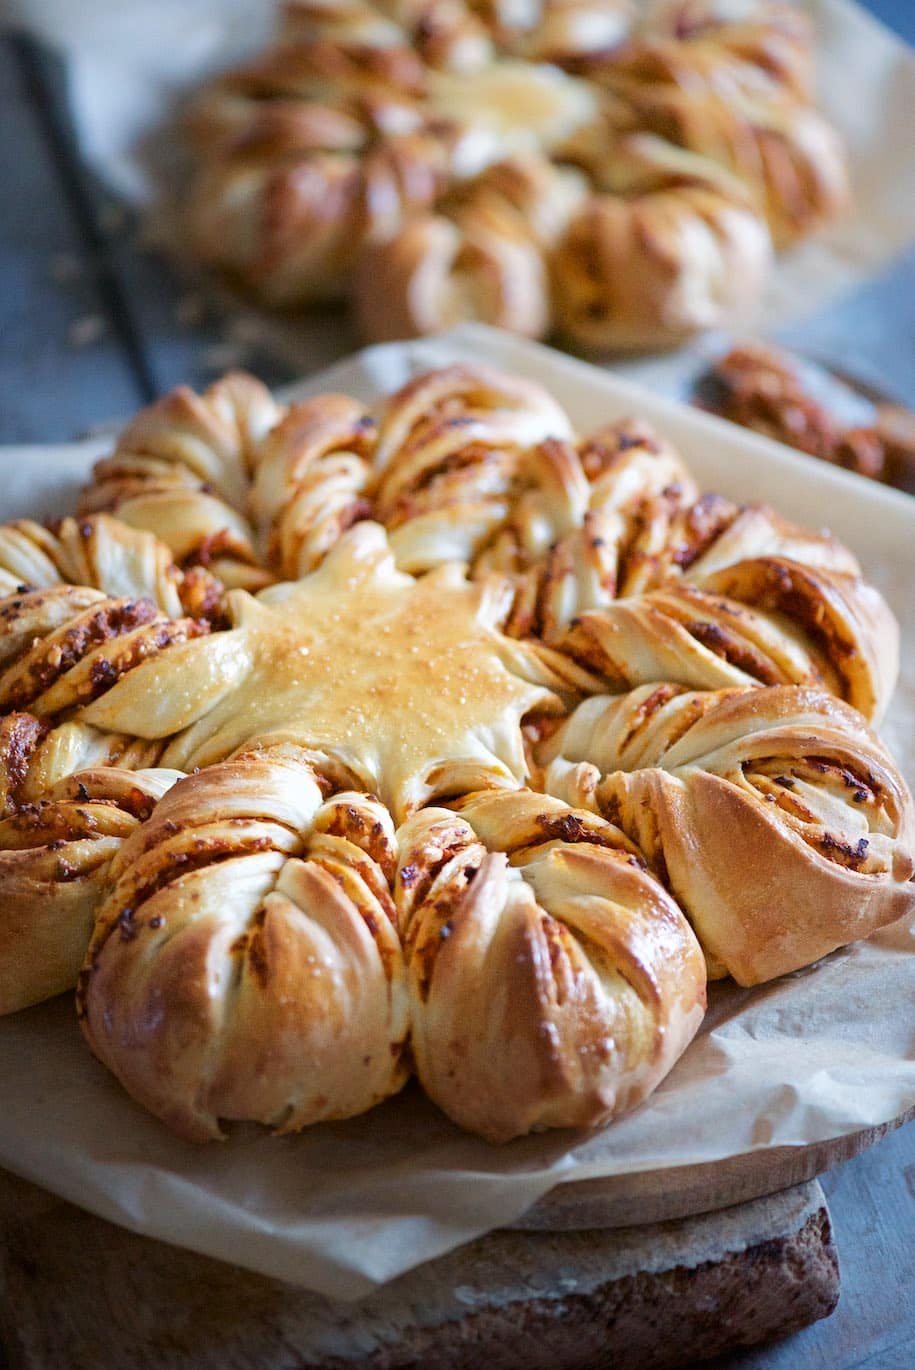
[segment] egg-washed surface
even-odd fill
[[[268,747],[289,739],[354,776],[360,787],[379,796],[398,819],[438,795],[500,783],[514,787],[528,779],[519,721],[535,708],[558,711],[562,704],[542,683],[549,678],[533,650],[505,641],[494,626],[500,607],[498,595],[465,581],[453,563],[416,580],[396,570],[384,533],[375,524],[363,523],[342,538],[318,571],[298,582],[282,584],[255,598],[236,590],[230,602],[231,626],[201,652],[187,649],[162,672],[155,662],[134,674],[83,715],[96,726],[148,736],[173,737],[162,760],[186,772],[215,763],[248,746]]]

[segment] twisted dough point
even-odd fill
[[[811,571],[780,558],[745,562],[710,580],[701,588],[683,582],[582,614],[550,642],[619,690],[662,679],[675,679],[694,688],[706,689],[754,683],[814,685],[839,695],[872,719],[882,717],[895,676],[897,635],[895,624],[880,594],[862,582],[827,572]],[[733,598],[722,593],[721,583],[735,587]]]
[[[218,612],[219,590],[215,582],[198,568],[187,576],[174,563],[170,549],[150,532],[135,529],[103,514],[76,519],[66,517],[52,529],[26,519],[0,525],[0,596],[63,584],[96,588],[114,597],[143,597],[153,600],[165,614],[177,619],[185,611],[196,617]]]
[[[426,1092],[456,1123],[497,1143],[545,1127],[597,1126],[636,1104],[659,1083],[694,1035],[705,1009],[705,976],[701,953],[683,917],[618,831],[589,814],[528,791],[468,796],[455,813],[433,808],[416,813],[398,832],[400,855],[396,893],[412,1001],[413,1047],[418,1076]]]
[[[162,770],[139,771],[108,767],[80,772],[47,789],[40,802],[10,811],[7,803],[0,811],[0,1014],[15,1012],[72,987],[84,958],[96,914],[110,887],[110,865],[122,842],[150,815],[157,801],[181,773]],[[11,742],[27,743],[37,721],[21,715],[0,722],[0,741],[8,774]]]
[[[626,194],[611,192],[592,195],[573,219],[550,259],[556,324],[577,346],[597,351],[670,346],[700,328],[716,326],[745,311],[758,297],[771,266],[772,247],[768,231],[737,182],[724,177],[713,164],[685,154],[652,135],[635,134],[597,155],[619,174],[623,165],[631,168],[624,179],[632,184]]]
[[[648,43],[614,58],[604,78],[625,112],[624,120],[629,129],[651,134],[732,174],[747,188],[753,205],[766,219],[776,246],[780,248],[810,233],[845,209],[850,198],[845,150],[836,131],[815,109],[803,102],[786,97],[781,91],[740,81],[714,51],[703,56],[701,46]]]
[[[525,224],[503,206],[470,204],[457,207],[450,213],[432,213],[410,219],[398,234],[362,256],[354,274],[354,304],[362,335],[380,342],[437,333],[466,320],[480,321],[526,336],[542,338],[549,325],[548,279],[541,250],[527,232]]]
[[[283,415],[262,383],[243,373],[230,373],[199,396],[183,385],[139,413],[121,435],[113,454],[95,465],[93,482],[82,494],[80,513],[109,510],[132,527],[151,531],[167,545],[180,565],[206,564],[227,586],[257,589],[270,579],[259,567],[253,531],[243,513],[259,442]]]
[[[205,634],[209,627],[192,619],[168,619],[151,600],[109,597],[91,588],[55,586],[0,599],[0,818],[11,815],[46,798],[74,773],[115,764],[126,771],[156,765],[165,743],[139,741],[131,736],[89,725],[84,712],[138,665]]]
[[[563,410],[540,386],[479,366],[455,365],[416,378],[388,400],[381,415],[374,465],[376,474],[375,514],[388,528],[399,567],[415,574],[447,560],[469,561],[501,525],[511,510],[515,480],[530,448],[548,438],[572,438],[571,426]]]
[[[678,40],[682,50],[706,58],[710,69],[716,60],[732,58],[742,66],[756,67],[773,84],[801,100],[810,101],[814,95],[813,55],[815,35],[811,17],[792,3],[779,3],[775,0],[746,0],[735,7],[733,0],[667,0],[649,13],[652,31],[660,38],[669,36]]]
[[[897,631],[883,600],[860,580],[860,567],[850,552],[828,535],[799,529],[763,506],[739,506],[715,494],[700,497],[678,454],[644,425],[629,421],[608,427],[579,445],[578,465],[586,475],[584,499],[570,510],[566,528],[540,514],[541,526],[550,533],[538,559],[522,560],[504,531],[474,565],[475,575],[495,570],[516,574],[514,601],[503,627],[515,637],[535,636],[599,673],[615,690],[663,677],[706,688],[729,684],[821,681],[871,716],[880,715],[894,683]],[[523,497],[505,529],[518,524],[525,514]],[[553,511],[563,508],[555,491],[548,500]],[[767,612],[766,621],[742,606]]]
[[[49,589],[32,591],[0,600],[0,713],[27,709],[45,718],[81,709],[108,691],[136,665],[207,632],[207,625],[190,619],[168,619],[151,600],[107,597],[97,590],[71,586],[56,586]]]
[[[898,671],[898,626],[880,593],[861,579],[856,559],[830,536],[799,529],[763,507],[741,508],[718,496],[706,496],[689,506],[675,488],[623,510],[623,519],[591,510],[580,528],[558,543],[522,586],[507,626],[513,633],[537,632],[550,646],[569,655],[617,691],[658,680],[673,680],[701,690],[753,683],[813,685],[841,696],[871,720],[879,720],[886,708]]]
[[[250,286],[270,305],[279,308],[302,303],[333,301],[340,297],[353,262],[352,244],[359,189],[359,160],[354,154],[327,149],[304,153],[292,164],[274,157],[259,164],[247,155],[226,157],[204,167],[193,188],[188,221],[190,244],[196,260]]]
[[[410,44],[428,65],[437,69],[459,72],[473,71],[488,63],[493,55],[492,43],[484,27],[462,0],[379,0],[373,4],[358,0],[292,0],[284,6],[282,31],[285,39],[295,41],[328,40],[383,48]]]
[[[805,965],[910,913],[915,905],[915,807],[905,782],[880,742],[856,712],[831,696],[791,687],[698,694],[669,684],[645,686],[617,699],[596,697],[583,703],[543,750],[546,789],[571,801],[595,807],[637,842],[654,870],[688,915],[707,954],[712,975],[730,974],[742,985],[756,984]]]
[[[116,766],[127,772],[156,766],[163,752],[164,743],[144,741],[119,733],[102,731],[73,718],[53,726],[29,712],[14,712],[0,718],[0,817],[6,817],[39,803],[73,774],[102,767]]]
[[[493,165],[438,205],[436,212],[412,218],[399,233],[363,255],[354,275],[354,303],[363,333],[374,339],[393,339],[437,332],[466,319],[478,319],[526,336],[542,337],[550,326],[549,280],[543,252],[556,238],[586,191],[582,178],[570,169],[558,169],[540,156],[517,156]]]
[[[203,98],[213,101],[225,96],[243,97],[257,101],[285,96],[316,101],[328,100],[362,111],[377,112],[378,102],[395,101],[400,105],[420,95],[428,85],[428,74],[418,55],[405,45],[379,47],[361,43],[324,40],[298,41],[293,37],[292,41],[278,43],[248,63],[224,73],[205,92]]]
[[[366,496],[376,425],[362,405],[344,396],[325,395],[291,408],[261,446],[250,503],[270,565],[281,579],[296,579],[312,571],[353,523],[370,515],[371,505]]]
[[[178,783],[147,822],[121,849],[112,868],[114,888],[100,915],[77,993],[83,1029],[94,1052],[136,1099],[189,1141],[222,1137],[222,1120],[255,1120],[281,1132],[361,1113],[400,1088],[407,1075],[403,1050],[408,1028],[408,1006],[390,888],[395,866],[393,826],[385,808],[365,795],[344,793],[324,802],[312,771],[293,757],[263,753],[220,764]]]
[[[356,153],[366,145],[369,136],[364,121],[357,114],[314,101],[305,102],[291,98],[279,98],[264,102],[239,92],[210,88],[195,100],[183,119],[184,130],[199,156],[251,167],[261,156],[271,161],[297,155],[321,152]],[[195,203],[192,207],[192,220],[204,207]]]
[[[516,574],[515,599],[504,630],[517,637],[535,635],[552,642],[575,616],[624,596],[638,594],[664,578],[661,568],[671,548],[677,513],[690,506],[699,494],[679,455],[646,425],[628,420],[604,427],[573,449],[567,444],[543,444],[542,456],[563,454],[569,464],[561,486],[567,501],[544,480],[540,497],[523,494],[505,528],[473,566],[476,576],[495,570]]]
[[[503,44],[508,51],[532,61],[553,63],[574,71],[588,70],[588,57],[612,50],[627,37],[637,17],[632,0],[534,0],[526,6],[501,2],[485,6],[496,19]]]
[[[429,207],[444,188],[451,154],[448,139],[418,131],[391,136],[357,156],[351,152],[329,149],[305,153],[291,163],[286,153],[257,164],[247,146],[208,169],[198,184],[192,207],[192,230],[194,249],[201,260],[242,277],[273,306],[289,306],[317,300],[336,300],[343,294],[362,248],[395,234],[410,215]]]

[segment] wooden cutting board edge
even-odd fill
[[[564,1231],[621,1227],[667,1221],[715,1211],[796,1186],[860,1154],[889,1133],[915,1119],[915,1106],[885,1123],[807,1146],[766,1148],[738,1156],[692,1166],[571,1182],[555,1187],[509,1227],[532,1231]]]

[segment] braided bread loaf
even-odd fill
[[[799,967],[915,907],[915,811],[905,782],[862,716],[878,719],[894,683],[898,648],[893,616],[847,549],[770,511],[700,493],[678,453],[635,419],[607,424],[583,438],[540,386],[478,366],[460,365],[417,377],[373,410],[339,394],[280,408],[251,378],[232,376],[199,398],[180,390],[134,420],[84,498],[91,513],[49,529],[24,521],[0,528],[0,699],[0,1011],[12,1011],[76,982],[82,1027],[93,1050],[139,1101],[185,1138],[206,1141],[243,1119],[284,1131],[361,1112],[400,1089],[413,1067],[424,1089],[454,1121],[498,1142],[541,1127],[600,1125],[641,1101],[668,1072],[700,1024],[707,971],[751,985]]]
[[[257,60],[220,77],[196,98],[185,121],[197,162],[186,218],[192,251],[270,304],[288,306],[319,299],[351,298],[364,336],[379,339],[433,332],[464,319],[478,319],[535,337],[557,330],[577,347],[605,350],[665,346],[745,312],[757,301],[771,270],[772,251],[812,232],[844,210],[849,198],[844,152],[834,131],[812,106],[812,30],[807,16],[776,0],[751,0],[742,6],[687,0],[639,8],[628,0],[534,0],[522,5],[493,0],[306,0],[284,6],[278,43]]]

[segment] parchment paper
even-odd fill
[[[165,124],[175,101],[205,75],[262,46],[272,30],[275,0],[130,0],[6,0],[15,20],[56,45],[66,55],[70,98],[83,155],[101,178],[132,202],[143,202],[150,196],[151,131]],[[844,135],[849,151],[856,205],[845,219],[781,257],[760,310],[746,324],[767,332],[816,311],[887,266],[915,237],[915,140],[912,136],[912,113],[915,108],[915,54],[851,0],[796,0],[813,14],[818,30],[819,105]],[[306,317],[299,323],[287,323],[220,294],[221,308],[248,323],[261,322],[259,342],[304,371],[329,362],[341,354],[327,326]],[[649,361],[626,362],[626,374],[654,378]]]
[[[497,1149],[458,1131],[415,1088],[360,1118],[277,1139],[240,1127],[226,1143],[197,1147],[180,1142],[130,1100],[82,1044],[69,996],[0,1021],[0,1164],[122,1225],[345,1299],[521,1215],[537,1199],[560,1182],[678,1167],[780,1146],[801,1146],[886,1122],[915,1105],[915,920],[834,954],[816,967],[754,991],[714,986],[705,1027],[667,1079],[643,1107],[600,1133],[547,1133]],[[547,383],[581,429],[626,413],[642,413],[678,444],[704,485],[741,497],[769,500],[787,514],[816,525],[826,522],[852,546],[887,595],[903,625],[903,679],[883,732],[912,781],[915,766],[915,502],[556,354],[477,326],[428,342],[374,348],[297,388],[299,395],[330,387],[371,398],[427,366],[473,356]],[[60,511],[72,503],[72,486],[105,444],[96,442],[63,448],[0,449],[0,515]]]

